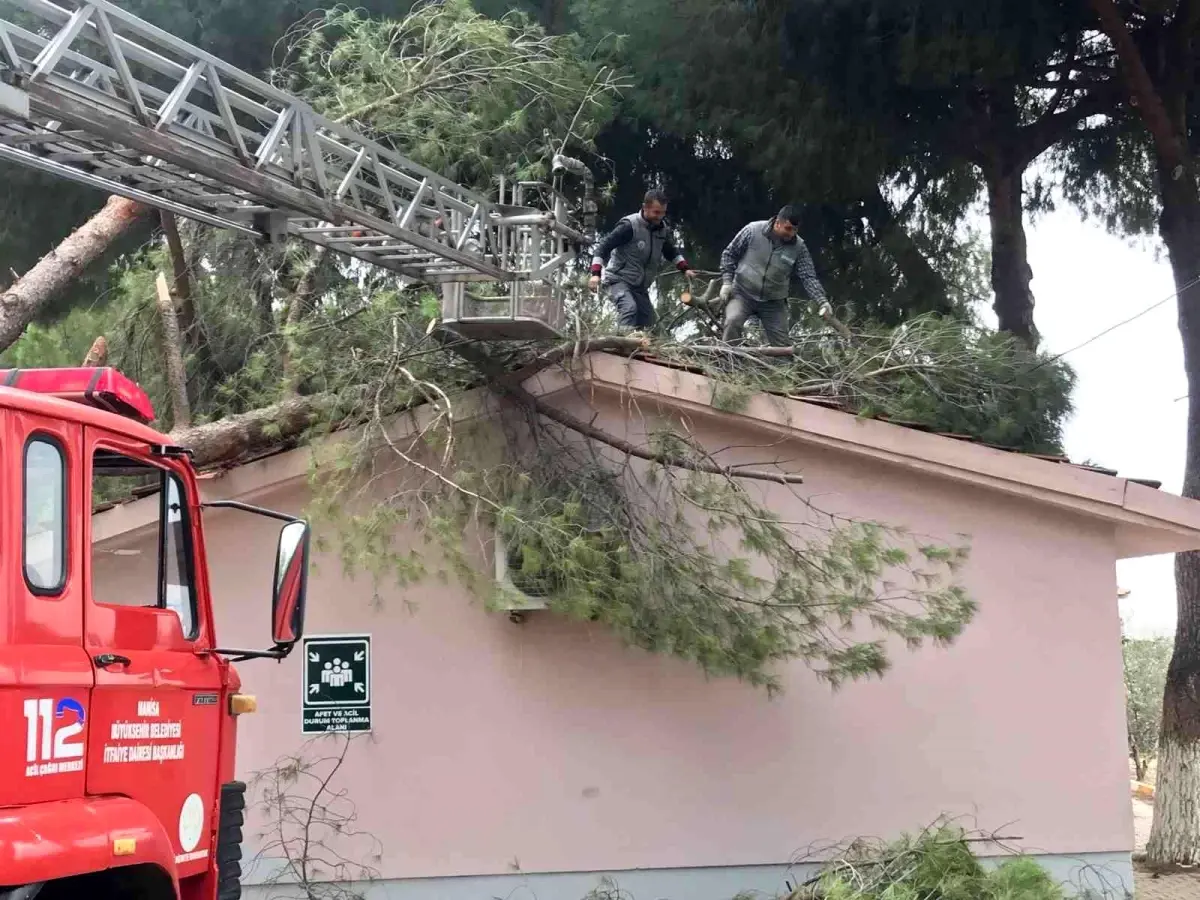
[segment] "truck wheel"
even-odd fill
[[[169,876],[159,867],[147,864],[116,868],[100,872],[47,882],[38,893],[22,900],[130,900],[175,900],[176,896]],[[10,900],[1,894],[0,900]]]

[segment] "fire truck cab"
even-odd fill
[[[304,520],[231,501],[202,504],[189,452],[152,428],[153,408],[140,387],[111,368],[0,370],[0,653],[0,721],[10,738],[0,743],[0,900],[58,900],[64,898],[163,900],[236,900],[240,895],[241,832],[245,786],[233,777],[238,716],[256,709],[231,663],[248,657],[283,659],[302,635],[309,550],[309,526]],[[202,521],[203,510],[215,505],[266,516],[281,526],[271,579],[270,645],[262,650],[221,650],[215,636]],[[103,509],[138,496],[140,550],[106,539]]]

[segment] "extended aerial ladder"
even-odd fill
[[[234,67],[104,0],[0,0],[0,157],[215,226],[278,241],[288,234],[424,283],[442,285],[443,319],[468,336],[482,338],[546,338],[558,335],[564,320],[559,282],[567,266],[591,237],[572,227],[567,198],[550,184],[500,184],[500,203],[492,201],[421,166],[377,142],[318,114],[305,101]],[[474,299],[464,288],[472,281],[502,285],[501,302]],[[560,157],[553,163],[558,173],[580,171],[578,162]]]

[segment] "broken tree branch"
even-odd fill
[[[201,468],[235,460],[248,454],[276,448],[298,438],[335,404],[337,399],[327,394],[291,398],[250,412],[227,416],[215,422],[174,429],[170,435],[177,444],[192,451],[194,465]]]
[[[172,410],[173,427],[185,427],[191,424],[191,412],[187,389],[187,377],[183,356],[179,322],[174,302],[164,274],[160,270],[156,280],[156,302],[162,323],[164,360]]]
[[[307,261],[295,288],[286,321],[287,326],[298,326],[315,308],[317,280],[320,270],[325,260],[327,248],[318,246]]]
[[[673,456],[638,446],[581,420],[528,392],[488,355],[486,350],[463,340],[459,335],[444,327],[437,330],[437,336],[456,353],[475,366],[487,376],[489,386],[506,395],[528,410],[557,423],[577,433],[618,450],[627,455],[675,468],[732,478],[768,481],[783,484],[803,484],[803,477],[797,474],[747,469],[719,464],[714,461]],[[564,355],[572,345],[562,345],[548,354],[560,353]],[[609,339],[625,347],[631,339]]]
[[[82,368],[101,367],[107,365],[107,342],[105,336],[100,334],[95,340],[81,364]]]
[[[721,465],[713,460],[677,458],[616,437],[549,404],[522,388],[521,383],[533,374],[574,354],[577,349],[582,353],[604,350],[631,353],[646,348],[643,340],[624,337],[605,337],[581,343],[565,342],[541,354],[533,363],[516,371],[507,371],[474,343],[442,327],[434,333],[446,349],[453,350],[486,375],[488,386],[529,410],[582,435],[632,456],[672,467],[714,475],[787,484],[803,483],[802,475]],[[285,446],[302,437],[311,426],[337,409],[362,409],[366,386],[339,394],[326,393],[289,397],[275,404],[205,424],[174,428],[170,435],[177,444],[192,449],[194,465],[203,468],[230,462],[245,456]],[[766,356],[791,354],[791,348],[769,348],[761,353]]]
[[[101,210],[67,237],[0,295],[0,350],[6,349],[15,342],[46,305],[89,266],[103,255],[113,242],[130,230],[146,211],[146,207],[122,197],[112,196]]]
[[[197,326],[197,318],[194,305],[191,276],[176,219],[174,213],[162,209],[159,213],[172,265],[172,277],[171,290],[178,304],[177,312],[181,334],[185,341],[192,342],[199,337],[193,333]]]
[[[171,293],[174,300],[179,327],[182,349],[195,354],[199,372],[207,375],[214,380],[225,375],[213,354],[207,333],[197,306],[196,280],[193,276],[195,261],[189,263],[174,213],[161,209],[159,215],[172,267]]]

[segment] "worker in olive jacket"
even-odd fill
[[[667,206],[666,194],[658,190],[650,190],[645,195],[641,211],[625,217],[616,226],[597,246],[593,256],[589,285],[592,290],[597,290],[602,281],[616,305],[619,325],[623,328],[649,328],[654,322],[655,314],[649,291],[661,261],[670,261],[690,279],[694,275],[687,261],[675,247],[666,230],[664,222]]]
[[[831,312],[825,293],[817,277],[810,252],[796,232],[800,216],[790,204],[769,220],[752,222],[741,229],[722,253],[720,267],[723,284],[720,296],[725,305],[724,314],[723,340],[730,343],[740,342],[745,322],[752,317],[758,317],[770,346],[790,346],[788,299],[792,278],[799,280],[810,299],[821,303],[820,314],[824,317]]]

